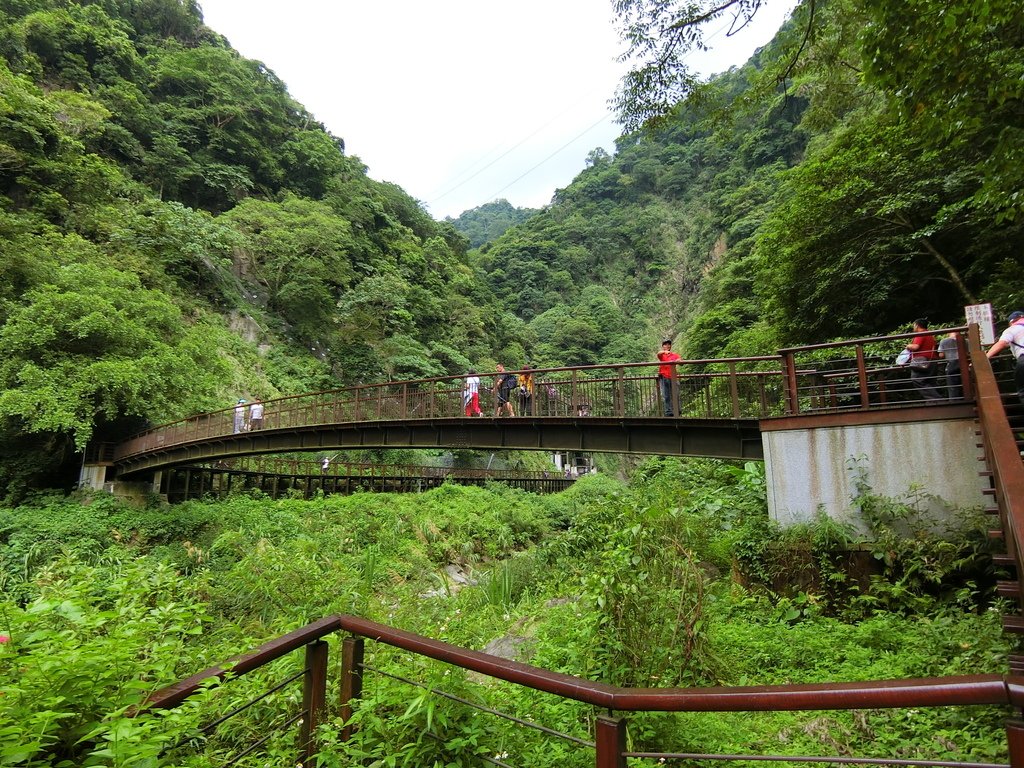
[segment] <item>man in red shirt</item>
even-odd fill
[[[911,381],[926,400],[937,400],[944,399],[942,395],[934,385],[934,376],[935,360],[937,356],[935,337],[927,332],[928,326],[928,319],[920,318],[913,322],[913,330],[917,334],[910,343],[906,345],[906,349],[912,353],[909,365],[911,372]]]
[[[670,417],[674,415],[673,408],[673,383],[676,379],[677,374],[676,367],[672,363],[681,360],[680,356],[672,351],[672,342],[669,338],[662,342],[661,349],[656,356],[663,364],[659,366],[658,379],[659,387],[664,406],[664,415]]]

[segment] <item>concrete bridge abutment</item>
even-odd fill
[[[982,508],[987,504],[983,491],[990,486],[979,474],[985,467],[973,407],[940,405],[894,411],[814,417],[810,415],[761,422],[769,512],[771,518],[784,527],[812,521],[820,511],[836,522],[850,525],[857,533],[867,534],[867,524],[858,517],[853,501],[865,486],[870,494],[899,499],[914,499],[915,505],[928,519],[943,527],[956,527],[955,517],[960,510]]]

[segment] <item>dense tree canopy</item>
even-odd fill
[[[647,359],[660,337],[678,337],[677,349],[690,357],[771,352],[785,344],[899,330],[915,315],[957,323],[963,303],[991,300],[999,311],[1024,303],[1017,275],[1020,257],[1022,10],[1008,0],[913,2],[908,11],[877,0],[804,0],[775,39],[747,64],[705,83],[695,83],[685,68],[685,52],[703,44],[707,21],[746,23],[762,1],[728,0],[718,4],[616,0],[628,55],[637,67],[618,95],[624,122],[645,128],[621,136],[613,153],[594,149],[581,173],[541,211],[519,210],[500,200],[440,223],[397,186],[370,180],[361,161],[290,97],[284,84],[262,64],[242,58],[206,26],[193,0],[20,0],[0,8],[0,340],[3,346],[0,451],[9,458],[0,493],[52,468],[52,460],[95,434],[114,435],[131,419],[166,418],[224,406],[241,394],[272,395],[351,383],[487,369],[495,363],[553,365]]]

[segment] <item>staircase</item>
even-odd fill
[[[988,536],[1000,544],[1004,552],[992,555],[993,562],[1004,574],[1005,578],[997,581],[996,588],[999,595],[1015,602],[1017,612],[1003,616],[1003,628],[1008,633],[1024,637],[1024,592],[1020,583],[1024,573],[1022,554],[1019,544],[1022,540],[1020,527],[1024,519],[1024,436],[1024,406],[1018,398],[1014,378],[1014,364],[1008,355],[989,364],[973,337],[970,344],[976,382],[979,423],[977,446],[985,451],[980,460],[985,464],[979,474],[987,484],[983,492],[990,501],[985,511],[993,517]],[[1019,647],[1007,657],[1010,674],[1024,674],[1024,652]]]

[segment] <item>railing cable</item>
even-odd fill
[[[453,694],[395,674],[384,671],[366,664],[360,665],[364,670],[371,671],[386,677],[426,690],[431,693],[465,705],[486,713],[491,714],[550,735],[590,748],[596,748],[596,743],[555,730],[475,703]]]

